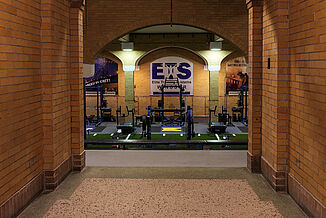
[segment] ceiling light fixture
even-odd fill
[[[214,51],[218,51],[222,50],[222,41],[213,41],[215,42],[210,42],[210,50]]]
[[[124,51],[133,51],[134,47],[134,43],[132,42],[122,42],[121,45],[121,49]]]

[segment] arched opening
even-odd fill
[[[101,34],[101,47],[93,45],[85,48],[86,53],[85,56],[84,63],[92,63],[97,57],[102,55],[108,51],[121,50],[121,46],[120,43],[126,41],[135,41],[135,50],[145,50],[146,52],[168,46],[169,47],[180,47],[187,48],[191,51],[202,50],[209,50],[209,42],[216,41],[223,41],[223,50],[227,50],[236,51],[246,56],[247,52],[247,48],[244,46],[240,46],[239,43],[232,40],[232,34],[223,34],[224,31],[219,30],[213,31],[198,25],[179,24],[175,23],[172,25],[163,23],[165,24],[155,24],[147,26],[139,26],[132,29],[130,31],[122,32],[114,38],[104,41],[105,37],[106,37],[104,33]],[[136,44],[143,40],[148,41],[150,36],[154,37],[159,35],[166,36],[176,35],[175,39],[180,39],[176,41],[161,40],[161,45],[157,41],[153,41],[157,44],[151,45],[149,44],[140,46]],[[201,40],[195,39],[197,43],[200,42],[200,45],[193,45],[191,39],[198,35],[201,35]],[[94,50],[93,52],[87,52],[88,48]],[[181,40],[186,41],[183,44]],[[187,35],[187,39],[183,38]],[[91,53],[92,57],[89,57]]]
[[[199,145],[224,143],[225,135],[211,134],[213,141],[202,139],[203,135],[192,134],[193,118],[205,116],[216,107],[221,110],[221,90],[231,91],[226,83],[220,84],[221,78],[227,78],[234,85],[240,85],[237,77],[239,73],[237,68],[232,76],[227,76],[229,67],[244,67],[248,59],[250,72],[249,115],[249,150],[242,152],[240,167],[247,165],[248,171],[244,169],[209,169],[211,163],[230,161],[230,167],[234,167],[235,158],[224,154],[234,152],[182,152],[194,154],[185,159],[181,158],[177,152],[169,152],[182,167],[186,161],[191,168],[199,155],[208,164],[206,169],[179,169],[175,171],[156,169],[134,169],[137,184],[121,183],[120,176],[131,179],[129,169],[112,169],[107,172],[114,179],[100,188],[94,183],[77,188],[86,195],[73,195],[67,200],[67,192],[72,191],[91,169],[87,168],[80,178],[75,173],[73,181],[62,184],[70,187],[59,192],[66,194],[62,198],[45,196],[37,199],[48,209],[50,197],[57,202],[52,211],[55,216],[73,216],[77,214],[87,216],[134,216],[181,216],[242,216],[253,217],[259,215],[303,217],[297,206],[279,196],[265,196],[270,190],[262,190],[259,199],[280,199],[276,204],[281,214],[267,202],[261,204],[251,199],[258,197],[243,191],[251,189],[244,180],[248,180],[255,189],[260,189],[260,184],[265,185],[264,181],[252,181],[249,177],[264,178],[260,176],[252,176],[251,172],[262,173],[276,191],[288,191],[309,216],[322,217],[326,214],[325,166],[326,156],[324,143],[325,133],[325,78],[322,72],[325,68],[323,50],[325,41],[323,21],[324,1],[242,0],[133,1],[85,0],[53,0],[45,1],[26,0],[22,1],[1,1],[1,25],[0,130],[0,217],[19,216],[20,211],[27,208],[43,213],[39,206],[25,207],[40,193],[55,190],[71,171],[82,171],[85,167],[83,95],[83,64],[101,65],[93,70],[97,73],[88,81],[98,84],[121,76],[117,83],[100,87],[109,92],[96,95],[110,102],[114,117],[116,108],[127,105],[132,113],[129,117],[120,112],[118,121],[124,120],[128,128],[128,119],[147,112],[141,110],[148,105],[157,105],[159,118],[165,122],[163,112],[182,114],[173,122],[180,122],[171,129],[187,128],[187,141],[181,132],[175,134],[182,142],[167,142],[173,145],[187,144],[189,148],[198,149]],[[118,122],[115,134],[105,134],[104,139],[116,149],[132,144],[134,149],[147,148],[161,143],[168,138],[156,141],[142,140],[129,133],[123,141]],[[157,79],[173,80],[175,76],[183,81],[182,86],[165,86],[180,89],[180,98],[175,98],[171,92],[166,92],[166,108],[159,107],[158,97],[152,89],[151,78],[163,86]],[[150,151],[152,161],[146,166],[154,166],[163,155]],[[124,163],[124,159],[107,157],[95,158],[117,164]],[[153,113],[149,111],[141,123],[146,123],[146,137]],[[165,175],[178,180],[168,181],[143,181],[149,177],[167,179]],[[220,48],[222,37],[225,48],[218,52],[211,50]],[[127,53],[121,51],[121,41],[126,49],[135,51]],[[113,66],[112,74],[104,74],[109,66]],[[209,88],[208,107],[204,96]],[[147,162],[142,156],[137,156],[141,163]],[[80,208],[65,210],[74,204]],[[109,93],[122,86],[121,92]],[[33,213],[29,217],[48,215]],[[101,106],[100,113],[109,111]],[[235,178],[242,180],[230,185]],[[125,158],[134,161],[135,155]],[[145,103],[140,107],[140,96]],[[217,183],[212,179],[225,179]],[[162,190],[159,183],[169,190]],[[130,152],[108,152],[125,154]],[[193,178],[205,180],[195,182]],[[219,157],[210,155],[220,153]],[[175,111],[176,104],[181,105]],[[172,200],[165,198],[173,196]]]
[[[182,25],[200,28],[207,31],[217,33],[224,38],[229,40],[246,53],[248,49],[247,43],[248,35],[247,25],[248,17],[248,13],[246,9],[246,3],[243,1],[232,1],[232,5],[230,8],[230,2],[226,0],[213,2],[202,2],[196,5],[196,10],[193,10],[193,5],[185,2],[174,2],[172,13],[170,13],[170,2],[154,2],[150,5],[143,5],[140,9],[136,2],[128,2],[128,4],[119,5],[119,7],[115,4],[109,4],[105,1],[88,2],[88,5],[85,18],[85,62],[90,63],[98,51],[102,48],[109,42],[126,34],[142,28],[158,25]],[[108,11],[116,11],[113,17]],[[209,7],[210,14],[206,16],[201,16],[207,13]],[[145,9],[147,13],[143,13]],[[227,10],[222,10],[228,8]]]
[[[112,57],[119,60],[119,74],[118,96],[108,96],[105,98],[110,99],[113,111],[121,106],[122,111],[127,114],[126,106],[135,110],[133,112],[136,117],[140,117],[148,113],[148,106],[160,108],[161,97],[158,90],[154,91],[156,84],[162,84],[163,81],[153,81],[152,66],[156,61],[163,59],[166,61],[175,58],[183,58],[183,61],[189,61],[189,66],[191,66],[191,78],[185,87],[190,88],[185,93],[186,105],[192,107],[192,117],[202,120],[201,126],[197,127],[199,134],[206,135],[210,134],[209,125],[214,122],[221,121],[218,117],[218,113],[223,113],[222,109],[237,107],[236,101],[237,95],[232,97],[234,105],[227,103],[225,87],[225,73],[222,79],[220,72],[225,72],[225,69],[221,69],[222,64],[232,57],[243,56],[247,53],[239,49],[237,45],[215,33],[194,26],[173,24],[172,26],[164,24],[165,25],[155,25],[138,28],[131,32],[121,34],[119,37],[108,43],[96,53],[96,57]],[[225,128],[221,133],[238,134],[247,133],[246,129],[244,132],[236,126],[231,126],[231,118],[223,121]],[[169,94],[165,92],[165,107],[172,108],[178,108],[179,104],[178,95]],[[130,43],[132,47],[128,51],[124,51],[123,44]],[[167,62],[163,62],[162,71],[166,72],[170,69],[163,69]],[[215,43],[223,45],[221,47],[213,47]],[[214,133],[211,138],[216,139]],[[233,113],[230,110],[228,117]],[[237,118],[236,122],[241,120]],[[229,132],[224,130],[229,129]]]

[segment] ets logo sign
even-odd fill
[[[161,93],[159,87],[164,83],[165,79],[179,79],[179,84],[185,87],[184,94],[193,95],[193,63],[187,60],[180,57],[169,56],[169,57],[160,58],[152,62],[150,66],[150,71],[151,75],[150,78],[151,91],[151,95],[156,95]],[[179,94],[179,88],[174,88],[170,87],[165,89],[165,93],[173,95],[175,94]]]

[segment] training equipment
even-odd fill
[[[104,98],[104,89],[102,85],[87,87],[86,87],[84,83],[84,108],[86,124],[88,125],[93,124],[96,126],[100,124],[104,121],[110,122],[114,122],[115,120],[114,116],[112,114],[112,109],[107,106],[107,102]],[[86,92],[93,92],[96,91],[96,117],[95,115],[91,115],[87,116],[86,113],[86,105],[87,102],[86,97]]]
[[[213,123],[212,118],[213,116],[218,117],[220,116],[216,115],[217,107],[216,105],[214,109],[209,109],[209,124],[208,122],[209,127],[210,128],[208,128],[210,132],[215,134],[218,133],[225,133],[227,127],[226,122],[214,122]],[[225,117],[222,116],[221,114],[221,119]],[[226,121],[229,119],[227,117]],[[224,119],[223,120],[224,121]]]
[[[192,113],[192,109],[189,105],[187,109],[183,108],[169,109],[154,109],[150,107],[152,106],[148,106],[147,109],[148,111],[146,119],[146,131],[147,139],[151,140],[151,121],[152,113],[154,113],[158,112],[163,117],[163,121],[166,121],[161,123],[162,129],[164,129],[164,127],[175,127],[169,129],[176,129],[175,133],[181,133],[180,129],[182,130],[183,125],[186,123],[186,128],[187,140],[191,140],[191,136],[195,135],[194,130],[194,125]],[[176,117],[172,117],[166,118],[163,114],[167,112],[172,112],[178,116]],[[187,121],[184,123],[181,119],[182,116],[186,116],[185,120]],[[166,131],[170,133],[172,132],[170,131]]]
[[[242,85],[240,89],[239,98],[237,105],[237,107],[233,107],[232,110],[232,121],[235,122],[241,122],[246,125],[248,125],[247,112],[248,107],[247,98],[248,90],[248,86],[244,85]]]
[[[184,88],[182,85],[180,85],[178,77],[177,79],[168,79],[166,78],[164,82],[159,88],[161,92],[161,100],[158,101],[158,106],[163,109],[164,107],[164,101],[165,93],[165,89],[179,89],[179,108],[184,108],[185,106],[185,102],[183,99],[183,93],[185,89]]]
[[[232,124],[231,119],[231,117],[227,111],[227,108],[224,108],[222,105],[222,113],[218,113],[218,122],[224,123],[226,125],[230,125]]]
[[[121,106],[116,110],[116,114],[117,120],[116,118],[117,124],[117,126],[116,127],[118,131],[121,130],[121,133],[124,134],[129,134],[133,132],[134,130],[134,109],[129,110],[127,105],[126,108],[127,115],[123,114],[122,114],[121,110]],[[132,120],[132,122],[126,122],[125,123],[126,118],[130,116],[131,116]],[[123,121],[124,121],[124,122],[120,122]]]
[[[101,106],[100,110],[101,112],[101,116],[103,120],[103,121],[108,122],[114,122],[116,121],[114,116],[112,114],[112,109],[108,107],[107,106],[107,101],[102,99],[101,102]]]
[[[159,108],[155,109],[150,106],[147,107],[146,126],[146,131],[143,126],[143,132],[146,132],[147,138],[147,139],[151,140],[151,124],[153,119],[153,114],[155,114],[155,121],[161,121],[161,132],[163,133],[167,132],[182,133],[186,122],[186,128],[187,140],[191,140],[192,135],[194,135],[194,128],[192,110],[190,106],[185,107],[185,102],[183,99],[184,86],[180,85],[178,79],[165,79],[164,84],[159,88],[161,91],[161,100],[158,101]],[[179,108],[171,109],[166,109],[164,105],[165,89],[179,89]],[[166,113],[172,113],[172,116],[166,116]],[[163,130],[167,129],[167,131]]]

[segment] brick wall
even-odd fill
[[[288,1],[264,1],[263,8],[263,43],[262,98],[262,169],[265,176],[269,179],[276,190],[286,190],[286,173],[288,169],[287,161],[288,157],[288,110],[289,103],[288,90],[288,19],[287,15],[288,9]],[[270,59],[270,67],[268,67],[268,59]]]
[[[69,25],[69,2],[56,0],[43,0],[41,4],[42,16],[41,34],[42,56],[41,60],[43,97],[43,119],[44,139],[43,143],[44,149],[44,170],[50,170],[54,169],[71,155],[71,148],[70,105],[70,74],[69,70],[70,66],[69,39],[70,32]]]
[[[26,2],[18,1],[0,1],[0,62],[0,127],[1,131],[0,138],[0,205],[34,177],[38,175],[42,170],[42,137],[43,133],[42,122],[42,111],[41,60],[40,15],[41,17],[40,5],[40,1],[30,1]]]
[[[323,71],[325,67],[325,1],[251,0],[244,1],[236,0],[208,0],[176,1],[173,12],[173,22],[200,27],[217,33],[237,45],[242,51],[247,52],[247,17],[249,13],[249,48],[248,53],[251,91],[249,97],[249,141],[248,166],[254,172],[259,172],[260,168],[276,190],[288,190],[295,200],[307,211],[317,217],[326,217],[326,187],[325,112],[325,77]],[[10,1],[0,0],[0,130],[0,216],[14,215],[35,195],[42,189],[45,182],[46,188],[53,189],[72,168],[81,170],[84,162],[83,141],[83,101],[82,97],[83,25],[82,1],[58,0]],[[99,50],[112,40],[124,34],[141,27],[157,24],[170,23],[169,2],[155,0],[148,4],[142,0],[131,1],[127,4],[120,1],[97,0],[89,2],[85,48],[86,54],[86,63],[93,60]],[[123,105],[124,88],[119,90],[117,105]],[[120,85],[124,87],[124,73],[118,76]],[[271,68],[267,69],[268,57],[271,61]],[[246,1],[249,9],[247,13],[245,6]]]
[[[307,190],[325,206],[326,204],[326,147],[325,143],[326,131],[326,112],[325,108],[326,104],[326,80],[325,73],[326,67],[325,63],[326,59],[325,50],[326,29],[325,25],[326,19],[325,12],[326,6],[324,1],[290,1],[289,8],[289,35],[290,57],[290,86],[289,149],[289,175],[296,180]],[[307,204],[307,208],[311,210],[316,207]],[[301,196],[299,201],[304,202],[304,198]],[[324,207],[325,212],[324,216],[326,216],[326,210]],[[291,190],[294,195],[295,190]]]
[[[87,5],[85,25],[85,63],[91,64],[96,57],[96,54],[107,44],[117,38],[137,29],[152,25],[165,24],[170,24],[170,1],[153,0],[149,3],[143,0],[131,1],[127,3],[121,1],[107,0],[98,0],[96,1],[88,1]],[[209,0],[209,1],[195,0],[191,1],[173,1],[173,22],[177,24],[181,24],[200,27],[216,33],[229,40],[239,47],[245,54],[247,50],[247,12],[244,0]]]
[[[80,142],[73,138],[74,126],[74,121],[82,126],[82,112],[74,116],[75,111],[82,111],[82,107],[74,102],[82,102],[82,86],[74,82],[73,71],[82,82],[81,68],[74,68],[75,58],[82,64],[82,46],[77,48],[78,53],[73,56],[76,37],[83,35],[82,28],[82,1],[58,0],[12,1],[6,1],[0,0],[0,127],[1,131],[0,140],[0,217],[8,217],[16,215],[31,199],[45,188],[55,188],[64,177],[75,165],[82,166],[83,156],[82,132],[81,128],[76,136],[81,138]],[[71,158],[73,144],[78,144],[79,149],[77,161]],[[73,13],[78,14],[81,25],[76,25],[73,29],[74,19]],[[76,96],[71,95],[76,89],[81,90]],[[77,110],[73,110],[75,105],[79,106]],[[82,38],[78,42],[82,42]]]
[[[253,3],[256,10],[262,12],[262,43],[263,47],[262,84],[262,170],[264,174],[276,190],[287,190],[291,195],[308,214],[317,217],[326,217],[325,198],[326,176],[326,153],[324,140],[325,134],[325,120],[323,107],[325,106],[325,79],[323,74],[325,58],[323,54],[324,44],[324,11],[325,6],[323,2],[307,1],[285,1],[274,0],[270,1],[247,1]],[[257,26],[259,19],[250,19],[249,24],[252,22]],[[249,48],[249,60],[255,60],[250,58],[251,51],[255,46]],[[270,68],[268,68],[268,58],[270,58]]]
[[[262,5],[262,1],[255,1],[247,0],[248,16],[249,16],[248,25],[249,38],[248,42],[249,46],[248,51],[248,59],[249,81],[249,86],[250,88],[248,92],[249,93],[248,100],[248,142],[247,165],[249,170],[254,173],[260,173],[261,171],[262,140],[262,32],[263,18]]]
[[[73,170],[79,171],[84,168],[85,164],[84,141],[84,103],[83,96],[84,98],[83,87],[83,55],[84,57],[83,48],[84,35],[83,30],[83,24],[84,8],[85,0],[72,0],[71,4],[70,13],[70,84],[71,90],[70,94],[71,126],[71,142],[72,162],[72,166]]]
[[[277,1],[265,1],[263,8],[263,63],[264,61],[263,70],[263,76],[262,107],[262,155],[271,166],[275,169],[277,168],[277,100],[277,76],[278,70],[277,65],[278,57],[277,40],[275,40],[277,34],[275,30],[277,28],[276,25],[277,20],[273,19],[273,18],[277,12]],[[271,62],[271,69],[266,69],[266,58],[270,58]]]

